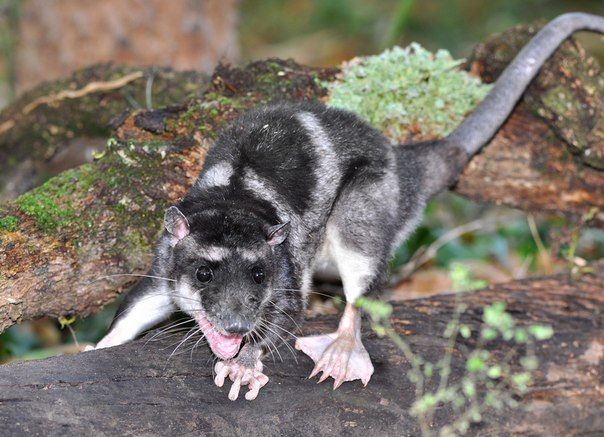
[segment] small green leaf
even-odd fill
[[[474,396],[475,394],[475,385],[473,381],[467,378],[463,380],[462,385],[462,389],[466,397],[470,398]]]
[[[490,367],[487,372],[487,375],[489,378],[496,379],[500,377],[502,373],[501,367],[498,365],[493,365],[495,366]]]
[[[525,369],[529,370],[533,370],[537,369],[538,365],[538,360],[533,356],[526,356],[520,358],[520,363]]]
[[[498,410],[503,406],[501,401],[499,397],[495,395],[498,392],[486,392],[484,401],[486,405]]]
[[[527,387],[531,380],[531,375],[527,372],[523,372],[512,375],[512,381],[516,386],[519,390],[523,392],[526,391]]]
[[[529,333],[535,337],[538,341],[546,340],[552,337],[554,332],[552,327],[548,325],[531,325],[528,329]]]
[[[472,410],[471,418],[473,422],[477,423],[481,422],[482,418],[482,417],[479,411],[475,410],[473,412]]]
[[[481,332],[481,336],[486,340],[491,341],[489,340],[494,340],[497,336],[497,331],[494,329],[490,327],[484,327]]]
[[[363,297],[359,297],[356,301],[356,306],[361,308],[365,310],[375,321],[379,321],[387,319],[391,316],[392,312],[392,305],[387,303]]]
[[[514,334],[514,338],[515,342],[521,344],[526,342],[528,338],[527,334],[525,330],[521,328],[517,328]]]
[[[431,377],[433,373],[433,367],[432,363],[426,363],[424,367],[424,375],[427,377]]]
[[[382,326],[377,324],[372,324],[372,328],[376,334],[380,337],[384,337],[386,335],[386,331],[385,327]]]
[[[471,329],[466,325],[461,325],[460,328],[460,333],[463,338],[468,339],[471,335]]]
[[[514,327],[515,323],[513,318],[505,310],[506,306],[504,302],[498,301],[486,307],[483,312],[483,320],[485,324],[503,333]]]
[[[106,150],[98,151],[94,150],[93,152],[92,150],[92,156],[93,160],[98,160],[104,157],[106,153]]]
[[[72,324],[76,321],[76,316],[72,316],[68,317],[64,316],[60,316],[58,319],[59,325],[60,323],[60,328],[62,329]]]
[[[484,369],[485,365],[484,361],[480,358],[476,356],[474,356],[469,358],[466,364],[466,367],[469,372],[474,373]]]
[[[447,338],[452,336],[453,335],[456,328],[456,323],[455,323],[452,321],[448,323],[445,330],[443,334],[443,336]]]

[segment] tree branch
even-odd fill
[[[283,362],[267,360],[265,368],[270,380],[253,403],[240,399],[233,403],[226,398],[230,386],[219,388],[213,385],[212,356],[206,345],[201,345],[192,353],[187,350],[194,342],[183,346],[185,353],[168,358],[180,338],[148,342],[142,340],[119,347],[38,361],[0,365],[0,425],[6,434],[111,434],[117,433],[156,434],[158,429],[197,434],[267,435],[324,434],[418,435],[418,425],[408,412],[415,398],[414,385],[405,377],[412,366],[390,340],[365,331],[364,341],[377,371],[365,389],[358,382],[346,383],[335,392],[329,383],[318,385],[307,377],[312,367],[311,361],[298,352],[295,358],[283,347]],[[583,435],[601,432],[601,415],[604,404],[600,391],[603,332],[599,315],[603,307],[604,264],[599,263],[593,275],[585,275],[574,281],[565,275],[517,281],[462,295],[467,307],[460,320],[475,333],[468,339],[458,338],[452,356],[450,382],[457,385],[466,373],[467,354],[476,348],[482,308],[496,300],[503,300],[519,325],[552,324],[556,333],[551,339],[536,344],[535,353],[541,364],[526,394],[518,397],[519,407],[483,412],[483,423],[471,427],[471,432],[486,435],[498,434]],[[449,295],[409,301],[395,306],[391,324],[416,353],[433,362],[441,359],[449,341],[442,336],[456,305],[455,296]],[[304,327],[304,335],[332,331],[338,325],[334,316],[309,320]],[[450,407],[437,409],[431,429],[436,431],[461,415]],[[497,340],[488,347],[495,361],[512,353],[513,343]],[[426,388],[432,391],[439,385],[437,376],[427,381]],[[478,387],[477,396],[484,396],[484,388]],[[521,371],[516,359],[513,371]]]
[[[50,162],[70,143],[80,138],[91,138],[100,137],[105,139],[111,135],[111,121],[120,116],[126,116],[129,112],[145,107],[148,101],[146,93],[150,81],[152,85],[151,90],[153,104],[159,107],[182,104],[195,93],[203,90],[208,76],[193,72],[176,72],[168,68],[138,68],[101,64],[77,71],[68,78],[41,84],[23,95],[0,113],[0,189],[6,189],[6,185],[19,169],[31,167],[30,182],[11,191],[19,194],[43,177],[42,167]],[[1,197],[8,198],[7,193],[2,193]]]
[[[243,110],[270,101],[324,98],[326,90],[318,83],[335,80],[338,70],[303,67],[292,61],[269,60],[253,63],[243,69],[219,66],[199,97],[177,107],[135,112],[116,123],[115,137],[101,159],[64,173],[13,201],[0,204],[0,331],[17,322],[45,315],[75,314],[84,316],[96,311],[132,282],[124,277],[94,282],[96,278],[110,274],[144,272],[150,262],[151,248],[159,231],[164,208],[178,199],[193,182],[202,165],[206,150],[220,128]],[[596,207],[594,225],[604,224],[604,173],[573,154],[540,117],[521,103],[506,124],[484,151],[471,161],[454,189],[474,199],[506,204],[529,210],[553,211],[576,218]],[[574,64],[595,71],[596,67],[575,44],[567,44],[541,74],[562,70],[568,57],[572,55]],[[578,81],[566,81],[564,90],[592,86]],[[592,118],[592,126],[600,126],[604,111],[597,111]],[[47,108],[46,115],[59,123],[55,108]],[[77,113],[77,104],[63,119],[70,120],[69,114]],[[59,104],[72,104],[77,100],[64,99]],[[19,125],[14,132],[24,132],[25,126]],[[98,104],[96,93],[87,95]],[[41,104],[30,115],[47,107]],[[26,137],[21,136],[15,144],[23,142]],[[18,110],[14,106],[7,114]]]

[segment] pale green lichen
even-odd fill
[[[457,68],[465,61],[453,59],[446,50],[440,50],[433,54],[414,42],[406,48],[394,47],[378,55],[355,59],[343,66],[341,80],[325,84],[329,91],[328,105],[352,111],[357,114],[391,138],[399,140],[405,138],[410,132],[420,137],[442,137],[451,132],[461,121],[484,97],[488,92],[491,86],[482,83],[476,78]]]

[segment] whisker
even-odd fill
[[[338,296],[333,295],[319,292],[311,290],[306,291],[307,294],[313,294],[333,299],[337,301],[345,303],[346,301]],[[279,291],[293,291],[304,292],[300,289],[280,288],[279,288],[275,288],[272,290]]]
[[[296,354],[291,346],[281,335],[276,332],[274,332],[281,340],[283,344],[287,347],[292,354],[293,358],[297,364],[297,358]],[[292,334],[288,331],[277,324],[266,320],[266,322],[284,331],[295,338],[297,338],[296,336]]]
[[[178,340],[160,348],[160,350],[165,350],[170,348],[174,345],[179,343],[183,340]],[[188,329],[186,334],[185,335],[185,336],[195,329],[195,327],[193,327]]]
[[[265,340],[271,342],[275,348],[275,352],[279,355],[281,362],[283,362],[283,359],[281,355],[277,346],[273,343],[271,338],[269,337],[271,336],[265,336]],[[266,330],[278,336],[279,336],[275,331],[271,329],[269,325],[264,324],[266,321],[261,318],[259,321],[263,325]]]
[[[262,335],[261,337],[260,329],[263,329],[263,326],[258,326],[258,327],[254,329],[255,330],[259,340],[258,343],[261,344],[265,344],[268,349],[269,353],[270,352],[273,363],[277,363],[275,361],[275,357],[273,352],[273,348],[272,349],[271,346],[270,339],[267,338],[263,339]],[[273,342],[273,346],[274,348],[274,344]]]
[[[264,320],[272,326],[274,326],[284,331],[288,334],[292,336],[293,338],[298,339],[298,337],[294,334],[289,331],[278,324],[267,320]]]
[[[179,336],[184,332],[188,331],[190,329],[186,328],[176,329],[175,331],[166,333],[166,334],[156,338],[152,340],[147,340],[143,345],[147,345],[148,342],[153,341],[151,342],[156,342],[165,340],[170,339],[178,335]],[[176,343],[172,343],[170,346],[174,344]]]
[[[269,299],[269,303],[270,303],[278,310],[285,315],[290,318],[295,325],[297,329],[301,330],[300,326],[298,324],[295,319],[282,308],[277,305],[274,301],[270,300]]]
[[[319,292],[315,291],[309,291],[309,294],[312,294],[320,296],[329,298],[336,301],[340,303],[346,303],[346,300],[338,296],[333,295]]]
[[[102,276],[97,278],[82,282],[82,284],[86,284],[86,285],[103,280],[112,278],[117,277],[129,276],[134,277],[145,277],[155,279],[159,279],[173,282],[177,282],[175,279],[158,276],[142,274],[123,273],[121,274],[115,274]]]
[[[190,357],[191,362],[193,359],[193,353],[194,351],[201,341],[205,339],[205,336],[202,332],[202,334],[195,344],[193,346],[191,350]]]
[[[188,318],[178,323],[172,324],[167,326],[167,327],[160,329],[155,333],[146,341],[145,345],[149,342],[155,339],[157,340],[160,338],[156,338],[163,336],[161,335],[165,333],[174,332],[171,330],[180,326],[184,325],[193,321],[192,319]],[[185,330],[188,328],[180,328],[179,329]]]
[[[194,330],[193,333],[187,335],[176,347],[172,352],[168,358],[168,362],[169,361],[179,348],[184,344],[185,344],[188,339],[198,332],[200,332],[200,329],[198,328]]]

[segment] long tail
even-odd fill
[[[604,33],[604,17],[583,13],[568,13],[559,16],[543,27],[518,54],[498,78],[489,94],[477,107],[446,139],[446,143],[463,149],[468,155],[468,159],[492,138],[506,120],[526,89],[541,67],[563,41],[575,32],[585,30]]]

